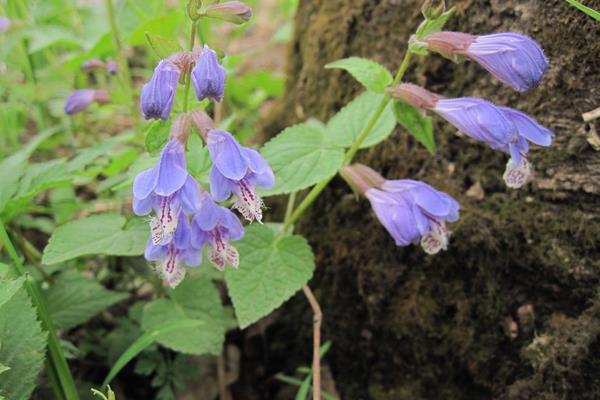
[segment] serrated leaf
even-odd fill
[[[152,155],[158,155],[163,147],[168,141],[170,124],[168,121],[157,120],[148,124],[146,128],[145,135],[145,146],[147,151]]]
[[[448,20],[455,10],[455,8],[453,7],[447,11],[443,13],[438,17],[433,19],[428,19],[424,21],[417,31],[415,36],[419,39],[422,39],[426,37],[431,34],[441,31]]]
[[[176,351],[191,354],[212,354],[217,355],[221,352],[224,340],[226,316],[218,292],[210,280],[202,277],[188,277],[176,288],[169,293],[169,299],[159,299],[145,306],[142,321],[142,327],[144,331],[151,332],[170,321],[175,322],[179,321],[200,322],[201,326],[185,328],[157,336],[156,341],[162,345]]]
[[[46,335],[42,331],[40,324],[37,320],[36,312],[23,286],[23,279],[15,281],[0,281],[0,293],[12,292],[11,296],[0,305],[0,363],[11,368],[3,372],[0,381],[0,395],[12,400],[24,400],[29,399],[34,388],[36,379],[42,365],[44,358],[46,342]]]
[[[386,68],[374,61],[368,59],[357,57],[350,57],[327,64],[324,68],[331,69],[335,68],[339,69],[343,69],[350,73],[353,77],[369,90],[378,93],[383,93],[386,87],[392,83],[393,79],[392,75]]]
[[[422,144],[433,154],[435,153],[436,149],[435,139],[433,133],[433,127],[431,118],[421,113],[422,112],[411,105],[404,102],[398,101],[394,101],[393,107],[395,116],[397,120],[418,142]]]
[[[124,216],[113,214],[101,214],[92,216],[65,224],[56,229],[43,252],[42,264],[53,264],[86,255],[98,254],[103,255],[120,255],[125,256],[142,255],[149,235],[148,224],[142,219],[134,219],[128,225]]]
[[[286,301],[306,284],[312,276],[315,266],[313,253],[306,239],[298,235],[279,237],[268,227],[256,224],[247,227],[245,237],[235,244],[240,254],[240,264],[238,269],[226,269],[225,278],[239,324],[242,329],[267,315]]]
[[[344,154],[344,150],[326,143],[326,134],[324,130],[315,124],[305,123],[289,127],[265,144],[261,151],[263,155],[273,169],[276,179],[274,189],[263,192],[270,195],[294,192],[311,186],[335,174],[342,165]]]
[[[166,59],[171,55],[178,52],[182,51],[182,48],[176,40],[172,38],[164,37],[160,35],[153,34],[149,32],[145,32],[145,37],[148,43],[160,59]]]
[[[72,271],[68,271],[60,274],[54,283],[46,293],[46,297],[48,309],[53,322],[58,329],[68,329],[86,322],[88,320],[112,305],[127,298],[129,294],[107,290],[95,280],[83,277],[79,273]]]
[[[349,147],[367,126],[377,107],[383,98],[383,95],[367,91],[359,96],[349,103],[329,120],[326,127],[327,133],[326,142],[332,145],[344,147]],[[396,124],[391,105],[387,105],[374,127],[371,129],[370,133],[359,148],[366,148],[372,146],[386,139],[393,131]]]

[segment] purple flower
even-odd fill
[[[212,130],[208,132],[206,141],[213,164],[210,175],[210,187],[213,198],[217,201],[225,201],[233,193],[237,199],[232,207],[236,209],[250,222],[256,220],[261,223],[264,204],[261,198],[256,192],[256,185],[265,188],[272,188],[275,179],[272,170],[266,161],[257,151],[241,146],[229,132]]]
[[[422,247],[429,254],[435,254],[441,250],[446,250],[448,242],[449,233],[445,225],[445,221],[454,222],[458,220],[460,206],[453,198],[442,192],[437,191],[430,186],[422,182],[411,180],[393,180],[384,182],[380,189],[374,188],[368,189],[364,194],[369,200],[379,220],[392,236],[398,246],[403,246],[420,241]]]
[[[143,86],[141,94],[141,104],[145,119],[160,119],[167,120],[171,112],[174,100],[180,72],[176,65],[168,60],[161,60],[155,69],[151,80]]]
[[[236,268],[239,266],[239,255],[236,249],[229,242],[229,240],[237,240],[242,238],[244,234],[244,230],[237,216],[228,209],[216,204],[207,193],[203,192],[198,211],[192,221],[192,230],[191,243],[195,248],[200,249],[205,245],[209,245],[209,258],[216,268],[222,271],[227,263]]]
[[[148,241],[144,254],[145,258],[149,261],[157,261],[156,269],[160,274],[163,280],[172,288],[176,287],[184,278],[186,271],[183,264],[192,267],[200,265],[201,261],[201,253],[199,249],[193,247],[191,243],[191,229],[188,217],[184,213],[179,214],[177,228],[174,234],[173,240],[166,244],[155,245],[152,240]]]
[[[107,91],[103,90],[83,89],[85,90],[76,90],[68,97],[65,103],[64,110],[67,115],[72,115],[82,111],[95,102],[102,104],[110,102],[110,99]]]
[[[394,239],[398,246],[404,246],[420,241],[422,247],[429,254],[434,254],[447,247],[449,234],[445,222],[456,222],[459,217],[459,204],[450,196],[433,188],[425,183],[413,180],[386,180],[374,170],[362,164],[355,164],[342,168],[341,175],[353,189],[364,195],[369,199],[378,219]]]
[[[512,188],[517,188],[523,185],[531,173],[531,167],[526,157],[529,150],[529,141],[542,146],[550,146],[553,137],[553,133],[526,115],[516,110],[505,107],[498,107],[491,103],[481,99],[471,98],[439,99],[432,109],[452,124],[460,131],[473,139],[487,143],[492,149],[499,150],[511,155],[504,178],[508,186]]]
[[[250,7],[239,1],[230,1],[222,3],[210,5],[206,8],[205,15],[212,18],[216,18],[238,24],[244,23],[250,19],[252,15],[252,11]]]
[[[116,75],[118,71],[118,64],[114,61],[111,60],[106,63],[106,69],[108,73],[112,75]]]
[[[0,33],[6,32],[12,25],[11,20],[4,16],[0,16]]]
[[[163,244],[170,242],[176,230],[181,209],[190,214],[197,211],[200,197],[200,190],[198,184],[188,173],[186,169],[184,150],[183,144],[175,140],[170,140],[162,151],[157,165],[150,169],[143,171],[136,176],[133,185],[133,210],[138,215],[147,215],[153,208],[157,214],[150,221],[152,243],[156,245]]]
[[[439,32],[428,36],[425,40],[429,48],[448,56],[464,55],[479,63],[499,80],[521,92],[531,89],[536,86],[542,77],[548,66],[548,61],[538,43],[526,35],[508,32],[476,36],[458,32]]]
[[[191,78],[198,100],[201,101],[206,98],[211,98],[217,101],[221,101],[223,97],[226,74],[225,69],[219,64],[216,52],[205,45],[203,50],[197,60],[191,74]]]

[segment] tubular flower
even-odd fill
[[[358,164],[344,167],[342,175],[352,187],[368,198],[378,219],[394,239],[398,246],[405,246],[419,241],[424,250],[429,254],[434,254],[447,248],[448,240],[450,234],[445,225],[446,222],[456,222],[459,217],[459,204],[451,197],[445,193],[440,192],[423,182],[405,179],[401,180],[386,180],[371,168]]]
[[[110,98],[106,90],[83,89],[74,91],[67,99],[65,103],[64,110],[67,115],[72,115],[82,111],[95,102],[101,104],[105,104],[110,102]]]
[[[206,16],[213,18],[216,18],[238,24],[246,22],[252,17],[252,9],[247,5],[239,1],[229,1],[227,2],[215,4],[208,6],[205,12]]]
[[[217,205],[207,193],[203,193],[200,201],[198,210],[192,221],[192,228],[191,243],[196,249],[201,249],[205,244],[209,246],[209,258],[216,268],[223,271],[226,264],[230,265],[237,268],[239,264],[239,255],[236,249],[229,242],[229,240],[238,240],[242,238],[244,234],[244,230],[237,216],[228,209],[224,207]]]
[[[202,101],[204,99],[211,98],[219,102],[222,100],[224,93],[224,87],[226,76],[225,69],[219,64],[216,52],[205,45],[203,50],[200,54],[191,73],[191,78],[198,100]]]
[[[165,282],[172,288],[176,287],[184,278],[186,271],[183,264],[192,267],[200,265],[201,261],[201,255],[200,251],[191,245],[191,228],[187,217],[184,213],[179,213],[177,228],[174,234],[173,240],[166,244],[157,245],[150,239],[147,244],[144,255],[147,260],[157,262],[156,268]]]
[[[161,60],[155,69],[151,80],[143,86],[141,93],[141,103],[142,109],[145,119],[157,119],[168,120],[172,109],[173,104],[180,73],[180,71],[174,63],[168,60]]]
[[[256,220],[261,223],[264,204],[262,199],[256,192],[256,186],[271,188],[275,180],[273,172],[267,162],[257,151],[241,146],[229,132],[212,130],[208,132],[206,140],[210,156],[213,162],[213,166],[210,175],[210,185],[211,193],[215,201],[225,201],[233,193],[236,198],[233,207],[239,211],[250,222]]]
[[[488,144],[492,149],[497,150],[510,154],[511,158],[508,163],[504,177],[507,186],[514,188],[521,187],[527,180],[531,173],[531,166],[526,157],[529,150],[529,142],[545,147],[551,144],[553,136],[552,132],[528,116],[516,110],[505,107],[499,107],[485,100],[474,98],[463,98],[445,99],[418,86],[410,84],[402,84],[398,87],[390,90],[392,95],[417,107],[429,109],[437,113],[466,135],[474,139]]]
[[[476,36],[458,32],[437,32],[424,39],[430,49],[441,53],[452,58],[462,55],[476,61],[499,80],[521,92],[534,88],[542,77],[548,66],[548,61],[539,44],[526,35],[508,32]]]
[[[157,165],[150,169],[143,171],[136,176],[133,185],[133,210],[138,215],[147,215],[153,208],[157,214],[150,221],[152,243],[156,245],[169,243],[175,233],[181,209],[190,214],[196,211],[200,194],[200,190],[197,183],[187,172],[186,168],[183,144],[175,140],[170,140],[163,149]]]

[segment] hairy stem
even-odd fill
[[[184,113],[188,111],[188,100],[191,81],[191,68],[186,72],[185,79],[185,86],[183,102],[183,111]],[[197,26],[197,21],[192,21],[191,31],[190,36],[190,52],[193,52],[194,47],[196,38]]]
[[[78,400],[79,398],[74,381],[65,358],[61,345],[57,336],[41,291],[36,282],[31,279],[25,272],[23,265],[9,236],[3,224],[0,220],[0,240],[3,242],[7,252],[13,261],[16,270],[19,276],[25,276],[25,286],[32,301],[36,308],[43,327],[48,332],[48,355],[47,366],[50,374],[54,379],[50,380],[59,385],[59,388],[55,388],[55,393],[61,392],[63,398],[67,400]]]
[[[320,366],[321,326],[323,315],[319,303],[308,285],[304,285],[303,291],[311,306],[314,315],[313,318],[313,365],[312,369],[313,377],[313,400],[321,400],[321,377]]]
[[[344,159],[344,166],[350,163],[362,144],[371,132],[391,99],[389,95],[386,94],[377,107],[375,112],[365,127],[353,143],[346,153]],[[295,223],[304,212],[314,201],[328,184],[336,175],[333,175],[316,184],[290,216],[284,221],[283,232],[287,231],[290,226]],[[392,86],[397,85],[403,77],[410,63],[411,53],[407,51],[394,79]]]

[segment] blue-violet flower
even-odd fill
[[[499,33],[476,36],[459,32],[438,32],[428,36],[424,40],[429,48],[451,58],[455,59],[459,56],[466,56],[479,63],[499,80],[521,92],[534,88],[542,77],[548,66],[548,61],[539,44],[528,36],[511,32]]]
[[[424,250],[429,254],[434,254],[447,248],[448,240],[450,233],[444,224],[448,222],[456,222],[459,217],[460,206],[454,199],[445,193],[436,190],[427,184],[422,182],[408,179],[396,180],[386,180],[370,168],[360,164],[356,164],[342,168],[342,175],[353,188],[368,198],[380,222],[394,239],[398,246],[405,246],[419,241]]]
[[[224,93],[224,87],[226,76],[225,69],[219,64],[216,52],[205,45],[202,51],[197,59],[194,67],[191,72],[191,78],[198,100],[202,100],[206,98],[211,98],[219,102],[222,100]]]
[[[72,115],[82,111],[95,102],[101,104],[105,104],[111,102],[107,90],[82,89],[84,90],[75,90],[67,99],[64,106],[65,114]]]
[[[272,187],[275,179],[272,170],[266,161],[257,151],[241,146],[231,134],[224,131],[212,130],[208,132],[206,140],[210,156],[213,162],[213,166],[210,173],[210,185],[211,193],[215,201],[223,201],[228,199],[232,193],[236,196],[236,200],[233,205],[249,222],[256,220],[261,223],[262,217],[263,200],[256,192],[256,185],[267,189]]]
[[[176,140],[170,140],[163,149],[156,167],[140,172],[136,177],[133,184],[133,210],[138,215],[147,215],[153,208],[157,214],[150,221],[152,243],[156,245],[163,244],[170,242],[176,229],[181,209],[190,214],[196,212],[200,195],[200,190],[198,184],[188,173],[186,169],[184,150],[183,144]]]
[[[157,262],[156,269],[160,274],[163,280],[172,288],[176,287],[184,278],[186,271],[183,265],[184,264],[193,268],[201,264],[201,253],[199,249],[193,247],[191,243],[191,227],[187,216],[183,213],[179,213],[177,228],[172,239],[169,243],[156,245],[151,238],[147,243],[144,255],[147,260]]]
[[[238,240],[242,238],[244,234],[243,228],[237,216],[227,208],[217,205],[213,200],[208,193],[202,193],[198,210],[192,221],[192,235],[191,243],[195,248],[200,249],[205,245],[209,245],[209,258],[216,268],[222,271],[227,263],[236,268],[239,266],[239,255],[235,247],[230,244],[228,240]]]
[[[179,79],[180,71],[174,63],[169,60],[161,60],[155,69],[150,81],[143,86],[141,93],[141,103],[142,109],[145,119],[157,119],[168,120],[171,112]]]

